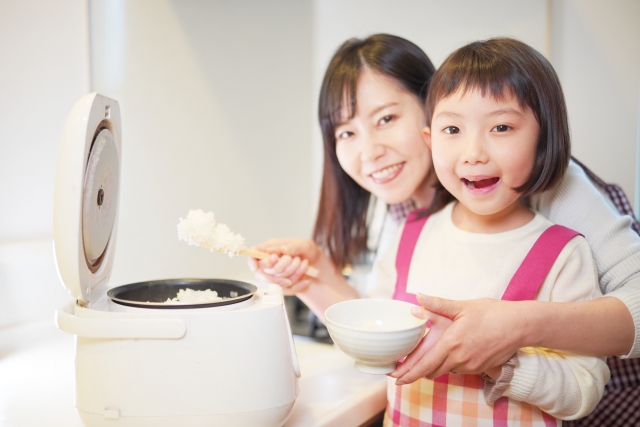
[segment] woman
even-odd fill
[[[373,195],[401,212],[417,207],[439,207],[429,151],[419,135],[425,124],[423,109],[428,83],[434,70],[430,61],[418,47],[400,37],[376,35],[363,40],[349,40],[338,49],[327,70],[321,90],[319,112],[325,151],[323,182],[313,241],[295,240],[272,240],[256,247],[275,255],[268,260],[249,262],[259,278],[282,285],[289,294],[295,294],[322,319],[324,310],[333,303],[359,296],[341,275],[342,267],[357,260],[367,249],[367,214]],[[582,232],[591,246],[598,269],[601,290],[606,296],[596,300],[574,303],[506,302],[492,300],[452,301],[431,298],[424,303],[425,309],[450,317],[454,321],[418,366],[400,366],[394,374],[400,382],[409,383],[423,376],[434,378],[446,372],[477,373],[505,364],[519,348],[529,346],[545,347],[596,356],[613,355],[640,356],[640,292],[640,238],[630,227],[633,219],[618,214],[611,204],[591,182],[582,168],[572,161],[560,187],[530,201],[530,206],[554,222]],[[376,257],[385,252],[386,236],[393,236],[398,224],[388,219]],[[309,263],[322,271],[316,280],[303,276]],[[500,377],[497,385],[507,388],[509,379]],[[634,398],[637,388],[626,397]]]

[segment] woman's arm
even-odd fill
[[[395,376],[407,384],[422,376],[434,378],[452,370],[459,373],[476,373],[485,372],[505,363],[522,347],[540,347],[561,349],[565,351],[596,356],[626,354],[634,342],[634,323],[629,311],[618,298],[606,297],[580,302],[552,302],[530,301],[515,302],[486,299],[462,301],[452,301],[434,297],[422,297],[420,301],[425,311],[421,316],[428,317],[430,311],[454,320],[431,349],[422,356],[420,363],[420,371],[404,377],[408,370],[398,370]]]
[[[351,287],[326,254],[318,248],[314,241],[299,239],[272,239],[253,248],[276,255],[263,260],[249,259],[249,266],[254,272],[258,280],[282,285],[285,295],[295,295],[302,300],[317,317],[324,323],[324,311],[331,305],[345,300],[359,298],[357,291]],[[317,278],[303,276],[308,264],[312,265],[320,271]]]
[[[555,223],[569,227],[582,233],[590,246],[597,269],[600,287],[603,294],[617,299],[572,307],[573,314],[558,313],[552,306],[543,309],[548,320],[572,322],[561,324],[568,333],[557,332],[561,336],[532,336],[546,347],[572,351],[578,350],[575,345],[575,333],[582,338],[590,332],[604,329],[604,334],[593,335],[587,348],[579,347],[590,354],[640,356],[640,237],[631,227],[631,218],[619,214],[607,196],[595,187],[587,177],[583,169],[572,161],[559,187],[531,198],[531,206]],[[565,342],[573,347],[556,346]],[[580,334],[583,324],[587,329]],[[629,347],[629,335],[633,338]],[[634,321],[629,323],[629,315]]]

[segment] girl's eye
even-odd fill
[[[353,132],[348,131],[344,131],[339,133],[338,132],[337,139],[346,139],[353,135]]]
[[[499,126],[495,126],[492,130],[494,132],[505,132],[509,130],[510,128],[510,126],[506,125],[497,125]]]
[[[454,126],[448,126],[443,129],[444,132],[448,134],[458,134],[460,131],[460,129]]]
[[[383,125],[393,120],[393,116],[389,115],[387,115],[380,119],[378,123],[379,125]]]

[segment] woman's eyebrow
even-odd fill
[[[398,104],[398,102],[389,102],[377,107],[368,114],[369,118],[370,118],[379,112],[391,106],[399,105]]]

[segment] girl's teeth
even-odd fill
[[[401,165],[396,165],[389,167],[379,171],[372,173],[373,178],[380,179],[388,176],[396,171],[400,166]]]
[[[475,187],[474,181],[469,180],[468,183],[468,187],[474,189],[472,188],[476,188]]]

